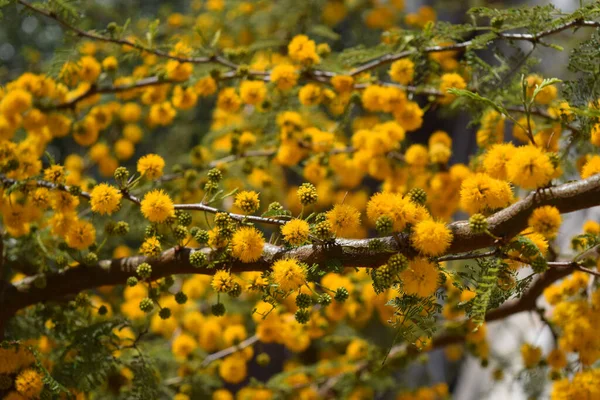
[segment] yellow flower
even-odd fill
[[[96,233],[95,229],[91,223],[86,221],[77,220],[72,223],[66,234],[65,240],[67,245],[72,248],[80,250],[86,249],[95,242],[96,237]]]
[[[184,81],[188,79],[193,72],[193,64],[185,62],[180,62],[176,60],[168,60],[165,69],[167,78],[176,81]]]
[[[197,82],[194,86],[195,91],[198,96],[205,97],[211,95],[215,93],[217,89],[217,85],[215,80],[212,77],[208,76],[197,81]]]
[[[137,171],[142,175],[148,179],[153,180],[158,178],[162,176],[165,163],[164,159],[160,156],[156,154],[147,154],[138,160],[137,165]]]
[[[244,80],[240,86],[240,98],[244,103],[256,106],[262,104],[266,97],[267,91],[266,85],[263,81],[259,80]]]
[[[288,53],[291,59],[306,65],[318,64],[320,62],[320,58],[316,51],[316,46],[315,42],[311,40],[305,35],[296,35],[291,41],[288,46]]]
[[[143,132],[139,125],[133,124],[126,124],[123,128],[123,137],[131,142],[135,144],[140,142],[143,137]]]
[[[236,325],[231,325],[227,327],[223,333],[223,339],[225,346],[230,347],[238,344],[247,338],[247,333],[246,329],[243,325],[239,324],[234,324]]]
[[[404,292],[411,295],[416,295],[422,297],[428,297],[434,294],[438,286],[439,275],[439,271],[436,265],[423,258],[416,258],[409,263],[409,267],[400,274],[400,278]]]
[[[411,241],[414,247],[422,253],[422,254],[430,256],[438,256],[443,254],[449,247],[452,241],[453,235],[450,229],[444,223],[431,220],[425,220],[416,224],[412,230]]]
[[[57,165],[52,165],[44,170],[44,179],[51,182],[56,184],[63,183],[65,178],[65,170],[63,166]]]
[[[115,142],[114,147],[114,151],[117,159],[122,160],[126,160],[130,159],[133,155],[135,151],[134,144],[130,140],[126,139],[120,139]]]
[[[121,120],[125,123],[135,123],[141,118],[142,110],[140,105],[133,102],[129,102],[122,105],[119,110],[119,116]]]
[[[149,120],[151,124],[156,125],[165,126],[171,124],[177,113],[177,112],[170,102],[166,101],[165,102],[154,104],[151,106],[149,114]]]
[[[581,172],[581,178],[586,179],[590,177],[599,173],[600,173],[600,156],[596,155],[590,158],[584,165]]]
[[[145,218],[152,222],[162,223],[169,217],[174,216],[174,205],[170,197],[162,190],[156,189],[146,194],[141,202],[141,211]]]
[[[232,394],[226,389],[219,389],[214,392],[213,392],[211,400],[234,400],[234,398]]]
[[[299,99],[302,104],[306,106],[312,106],[317,105],[321,102],[322,94],[321,88],[318,84],[309,83],[301,88],[299,92]]]
[[[241,354],[235,354],[228,356],[223,360],[219,366],[219,374],[225,382],[233,384],[237,384],[241,382],[246,378],[247,372],[246,360],[244,358]]]
[[[597,123],[592,127],[591,132],[591,136],[590,138],[593,145],[600,147],[600,123]]]
[[[485,172],[493,178],[503,180],[507,180],[506,164],[511,158],[516,148],[510,143],[503,143],[501,144],[495,144],[490,147],[486,153],[483,160],[483,165]]]
[[[519,147],[515,150],[511,158],[506,164],[506,169],[508,180],[525,189],[536,189],[549,183],[554,172],[554,168],[548,155],[541,149],[532,145],[528,145]]]
[[[354,87],[354,79],[352,76],[344,75],[337,75],[331,78],[331,83],[334,88],[339,94],[348,93],[352,91]]]
[[[106,71],[113,71],[117,69],[118,65],[118,60],[113,56],[107,56],[102,62],[102,68]]]
[[[428,163],[428,152],[426,147],[422,145],[418,144],[413,144],[407,149],[405,153],[405,157],[406,163],[413,167],[420,169],[426,167]]]
[[[414,63],[410,59],[404,58],[392,63],[390,69],[389,74],[392,80],[399,83],[404,85],[408,85],[413,80],[414,72]]]
[[[180,86],[176,86],[173,92],[172,103],[176,108],[186,110],[191,108],[196,105],[198,96],[194,90],[189,87],[184,89]]]
[[[224,270],[220,270],[215,273],[211,282],[211,285],[214,290],[218,292],[229,292],[233,287],[234,282],[230,272]]]
[[[161,251],[161,246],[160,242],[158,238],[154,236],[145,239],[140,248],[140,253],[148,257],[152,257],[160,255]]]
[[[538,364],[541,359],[542,353],[541,348],[532,345],[528,343],[526,343],[521,346],[521,353],[525,367],[526,368],[531,368]]]
[[[29,399],[39,398],[44,386],[41,374],[36,370],[32,368],[29,368],[22,371],[18,375],[15,380],[15,388],[17,392]]]
[[[0,348],[0,373],[7,375],[13,374],[17,372],[21,369],[30,365],[35,362],[35,358],[31,352],[23,346],[19,346],[18,348],[13,347],[5,348]]]
[[[361,339],[353,339],[347,347],[345,353],[348,358],[353,361],[357,361],[365,359],[367,355],[369,346],[365,340]]]
[[[179,359],[186,359],[198,346],[196,340],[190,335],[186,333],[182,333],[173,340],[171,349],[174,356]]]
[[[394,117],[399,124],[407,131],[413,131],[418,129],[422,126],[424,112],[423,111],[416,102],[411,101],[407,101],[405,105],[398,110],[394,111]]]
[[[120,203],[122,196],[118,189],[110,185],[102,183],[94,187],[90,194],[90,202],[92,211],[101,214],[111,214],[119,209]]]
[[[270,79],[272,82],[276,84],[278,89],[283,91],[288,90],[292,88],[297,84],[298,78],[298,73],[296,69],[293,65],[286,64],[282,64],[274,67],[271,72]]]
[[[554,348],[548,355],[546,359],[549,366],[554,370],[559,370],[567,366],[567,361],[565,352],[558,348]]]
[[[535,209],[528,220],[528,225],[536,232],[547,238],[555,238],[562,222],[560,212],[555,206],[543,206]]]
[[[303,244],[308,239],[310,228],[308,222],[300,219],[293,219],[280,228],[286,242],[293,246],[298,246]]]
[[[97,141],[99,134],[99,128],[95,119],[88,116],[81,121],[75,124],[72,131],[73,138],[77,144],[87,147],[93,144]]]
[[[278,284],[280,289],[286,292],[300,288],[306,281],[306,271],[295,259],[289,258],[277,260],[272,266],[272,273],[273,281]]]
[[[243,191],[236,194],[234,205],[242,210],[247,214],[251,214],[257,211],[260,205],[259,194],[253,191]]]
[[[95,82],[98,78],[101,72],[101,66],[99,62],[95,58],[91,56],[85,56],[80,59],[79,64],[78,74],[81,80],[89,82]]]
[[[245,263],[256,261],[260,258],[263,250],[264,242],[263,234],[255,228],[246,226],[239,229],[235,232],[231,240],[232,246],[232,255]]]
[[[556,98],[557,94],[557,89],[554,85],[550,85],[543,88],[537,95],[534,102],[545,105],[551,102]],[[527,97],[532,98],[535,90],[542,83],[543,79],[541,76],[534,74],[530,75],[526,78],[527,92]]]
[[[17,89],[10,91],[4,96],[0,102],[0,111],[3,115],[7,117],[11,117],[16,115],[21,114],[30,108],[32,104],[32,95],[28,92],[24,90]]]
[[[463,77],[456,73],[447,73],[442,75],[440,84],[439,89],[445,96],[439,99],[439,103],[446,104],[451,103],[456,97],[455,95],[448,93],[448,89],[454,88],[461,89],[466,89],[467,85]]]
[[[513,195],[510,187],[508,183],[504,181],[497,180],[486,174],[481,173],[477,173],[466,178],[462,183],[460,193],[460,200],[462,208],[466,211],[472,214],[486,210],[492,210],[505,207],[512,201]]]
[[[343,237],[350,237],[356,233],[360,226],[360,213],[354,206],[346,204],[336,204],[331,210],[326,213],[327,220],[328,220],[334,233],[338,236]]]
[[[235,88],[226,88],[221,90],[217,99],[217,108],[230,113],[237,112],[241,104],[241,100],[239,96],[235,93]]]

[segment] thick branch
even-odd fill
[[[152,259],[141,256],[102,261],[92,266],[81,266],[46,276],[47,285],[43,288],[37,288],[32,284],[37,277],[30,277],[8,287],[5,307],[7,312],[13,313],[19,309],[40,302],[54,300],[86,290],[107,285],[115,285],[124,283],[128,277],[134,275],[136,267],[143,262],[149,262],[153,268],[153,279],[175,274],[213,274],[215,269],[197,268],[190,264],[188,255],[195,250],[185,248],[173,248],[164,252],[160,257]],[[262,257],[255,262],[249,263],[234,261],[225,266],[234,272],[253,271],[268,271],[275,260],[287,257],[293,257],[310,265],[315,263],[322,265],[334,260],[345,266],[356,267],[377,267],[385,263],[391,253],[399,251],[412,256],[416,254],[407,235],[401,234],[398,242],[392,237],[381,238],[384,250],[372,250],[369,246],[370,239],[337,239],[333,245],[310,245],[289,249],[269,244],[265,245]],[[587,179],[533,192],[522,200],[488,218],[489,228],[494,235],[505,240],[512,238],[526,227],[528,217],[535,208],[544,205],[555,205],[561,212],[565,213],[600,205],[600,174]],[[476,234],[470,231],[468,221],[458,221],[449,225],[455,235],[448,254],[471,252],[494,245],[494,239],[486,234]],[[543,276],[554,277],[561,274],[567,274],[573,269],[567,266],[566,268],[553,268]],[[207,255],[211,259],[210,249],[202,249]],[[519,307],[532,306],[524,301]]]

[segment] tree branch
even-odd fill
[[[100,286],[122,284],[135,273],[136,266],[146,261],[152,265],[152,279],[177,274],[213,274],[216,269],[196,268],[189,263],[189,255],[195,251],[203,251],[210,261],[214,257],[209,248],[197,250],[177,247],[169,249],[156,258],[138,256],[101,261],[91,266],[81,266],[46,275],[46,286],[42,288],[35,287],[36,276],[26,278],[14,284],[7,284],[4,308],[9,315],[24,307],[41,302],[54,300]],[[345,266],[376,268],[386,263],[391,253],[401,251],[411,257],[418,253],[411,246],[408,234],[398,234],[398,243],[392,236],[381,238],[383,250],[372,250],[369,245],[370,239],[336,239],[332,245],[307,245],[290,249],[270,244],[265,245],[261,258],[255,262],[246,263],[236,260],[225,265],[233,272],[254,271],[268,271],[275,260],[291,257],[311,265],[316,263],[322,265],[334,259]],[[523,199],[488,218],[489,230],[497,237],[508,240],[526,228],[528,217],[535,208],[545,205],[554,205],[563,213],[600,205],[600,174],[587,179],[533,192]],[[455,235],[447,254],[471,252],[494,245],[495,239],[485,233],[472,233],[468,221],[458,221],[448,225]],[[573,271],[571,266],[550,269],[544,276],[550,277],[563,276]],[[531,307],[524,299],[517,307]]]

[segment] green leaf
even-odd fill
[[[464,97],[476,102],[479,102],[487,105],[491,107],[500,113],[505,115],[509,115],[508,114],[507,110],[501,105],[497,103],[492,100],[482,96],[469,90],[453,88],[449,88],[447,92],[456,96],[460,97]]]
[[[334,40],[338,40],[340,39],[340,35],[332,30],[331,28],[325,25],[314,25],[309,29],[309,33],[326,38],[327,39]]]

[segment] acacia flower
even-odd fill
[[[404,271],[400,273],[400,278],[403,290],[406,294],[415,295],[422,297],[428,297],[434,294],[438,286],[439,276],[439,270],[435,264],[430,262],[424,258],[417,258],[409,262],[409,267]]]
[[[94,187],[90,194],[91,211],[101,214],[111,214],[119,209],[121,199],[122,195],[118,189],[110,185],[102,183]]]
[[[236,194],[234,205],[244,211],[243,212],[247,214],[251,214],[257,211],[260,205],[259,194],[253,191],[243,191]]]
[[[515,150],[511,158],[506,164],[506,169],[508,180],[525,189],[536,189],[549,183],[554,172],[554,168],[549,157],[544,151],[537,147],[532,145],[528,145],[519,147]]]
[[[264,238],[262,233],[253,227],[246,226],[237,230],[234,234],[231,240],[232,248],[232,255],[245,263],[252,262],[258,260],[262,254],[264,243]]]
[[[306,279],[306,270],[299,264],[297,260],[290,258],[277,260],[272,266],[272,277],[274,282],[279,285],[280,289],[286,292],[297,289],[305,283]]]
[[[281,231],[284,237],[284,240],[293,246],[298,246],[304,243],[308,239],[310,228],[309,224],[304,220],[298,219],[294,219],[289,221],[281,227]]]
[[[165,166],[165,162],[163,158],[156,154],[147,154],[139,159],[137,163],[137,171],[148,179],[153,180],[158,178],[163,175],[163,170]]]
[[[346,204],[336,204],[331,210],[326,213],[327,220],[330,224],[331,228],[336,235],[346,237],[354,235],[360,226],[360,212],[353,206]]]
[[[431,220],[425,220],[416,224],[412,230],[411,241],[414,247],[418,249],[422,254],[430,256],[438,256],[444,253],[450,246],[453,236],[451,230],[442,222],[438,222]]]
[[[75,249],[82,250],[87,248],[95,242],[96,236],[96,232],[94,226],[90,222],[86,221],[77,220],[72,222],[72,224],[68,230],[65,238],[66,244],[70,247]]]
[[[536,232],[547,238],[554,238],[557,234],[562,222],[560,211],[555,206],[543,206],[535,209],[532,213],[528,220],[528,225]]]
[[[168,218],[175,215],[174,205],[169,195],[160,189],[156,189],[146,194],[141,202],[141,211],[145,218],[152,222],[162,223]]]

